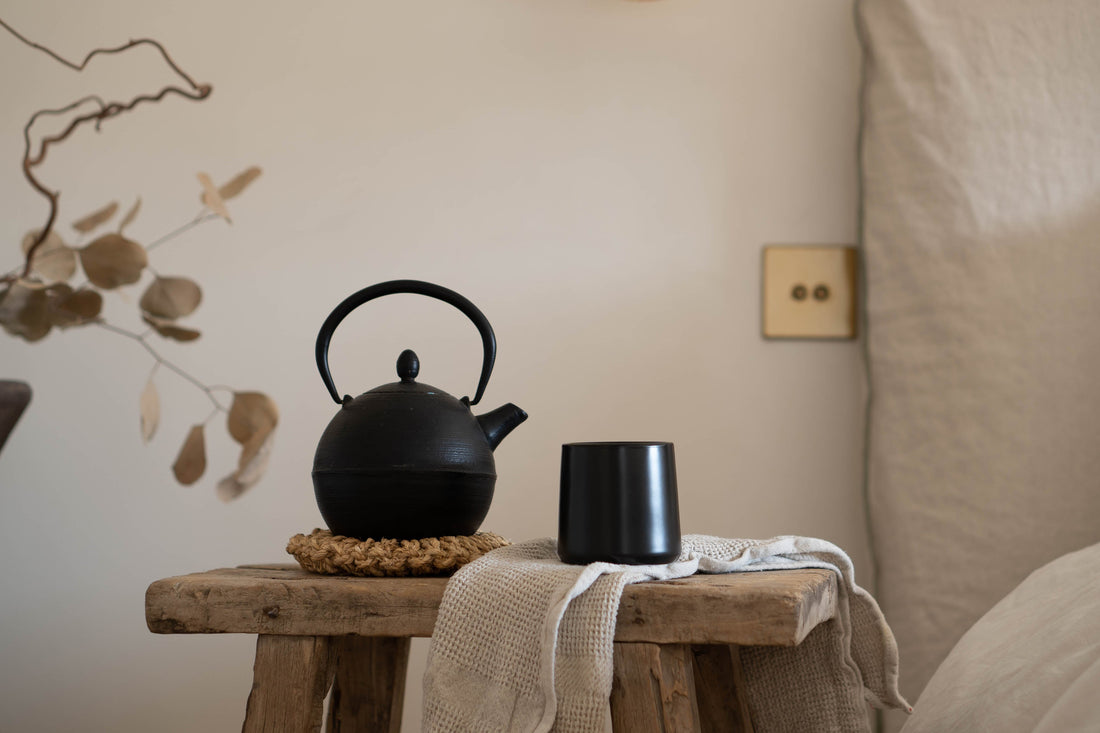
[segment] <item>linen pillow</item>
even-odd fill
[[[1094,700],[1100,688],[1100,544],[1066,555],[1036,571],[969,629],[931,678],[902,733],[941,733],[955,730],[976,733],[1064,733],[1100,730],[1100,709]]]
[[[861,151],[865,329],[869,376],[867,491],[879,600],[899,643],[902,693],[912,702],[963,632],[1032,570],[1060,555],[1100,541],[1100,4],[1092,0],[856,0],[865,64]]]

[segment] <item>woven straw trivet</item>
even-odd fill
[[[480,532],[470,536],[448,536],[410,540],[364,540],[332,534],[330,530],[314,529],[310,535],[296,534],[288,541],[287,552],[295,557],[304,570],[323,574],[368,576],[409,576],[448,575],[490,551],[511,544],[507,539],[492,533]]]

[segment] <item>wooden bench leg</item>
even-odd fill
[[[745,685],[738,647],[725,645],[697,645],[692,647],[692,661],[701,733],[754,733],[745,696]]]
[[[347,636],[337,640],[337,669],[330,702],[326,728],[326,733],[400,733],[410,642],[409,638]]]
[[[698,731],[700,722],[697,708],[691,647],[686,645],[662,645],[642,642],[638,643],[617,642],[614,646],[614,675],[610,701],[613,731],[627,733],[656,733],[668,731]]]
[[[332,640],[328,637],[259,635],[254,668],[254,680],[247,704],[243,733],[320,733],[324,700],[331,682],[335,666]]]

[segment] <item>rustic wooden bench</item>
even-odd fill
[[[246,706],[244,733],[320,731],[325,696],[332,687],[326,731],[399,731],[410,638],[431,636],[446,578],[357,578],[314,575],[292,565],[251,565],[162,579],[150,584],[145,597],[148,628],[155,633],[245,633],[258,635],[253,684]],[[614,684],[610,703],[616,731],[752,731],[752,725],[739,682],[742,675],[738,645],[798,645],[812,629],[835,614],[837,590],[835,574],[827,570],[809,569],[697,576],[626,586],[617,619]]]

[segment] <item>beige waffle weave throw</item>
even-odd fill
[[[909,709],[897,689],[898,664],[896,643],[873,597],[855,584],[851,561],[841,549],[823,540],[784,536],[768,540],[736,540],[687,534],[680,559],[667,565],[633,566],[599,563],[579,567],[559,562],[553,538],[538,539],[495,550],[461,569],[448,583],[434,630],[424,684],[424,731],[502,733],[506,731],[592,733],[610,730],[609,696],[612,684],[613,637],[620,596],[627,583],[688,576],[696,572],[718,573],[814,567],[831,569],[839,575],[838,612],[796,648],[760,647],[742,649],[750,710],[757,733],[780,731],[869,731],[866,704]]]

